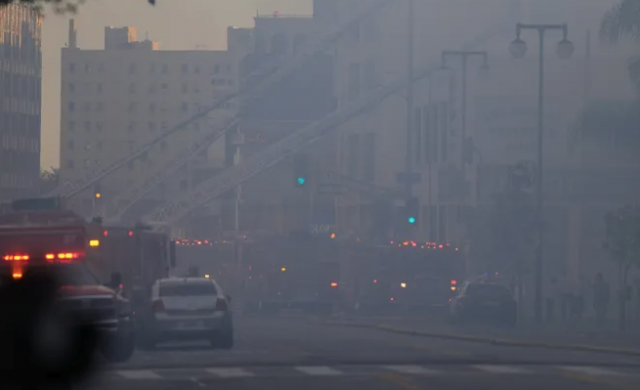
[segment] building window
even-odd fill
[[[85,102],[84,105],[84,111],[86,112],[90,112],[91,110],[91,103],[89,102]]]
[[[154,103],[150,103],[149,106],[149,112],[154,113],[156,112],[156,104]]]
[[[75,164],[73,160],[67,160],[67,166],[69,169],[73,169],[75,168]]]
[[[69,92],[73,93],[74,91],[75,93],[75,85],[72,83],[68,83],[68,88]]]
[[[85,65],[85,73],[90,73],[91,71],[91,65],[87,63]]]
[[[104,65],[103,63],[99,63],[98,66],[98,71],[99,73],[103,73],[104,71]]]
[[[156,92],[156,87],[154,83],[152,83],[149,87],[149,93],[151,94]]]
[[[136,110],[137,106],[135,102],[130,102],[129,105],[129,109],[128,109],[130,113],[137,111]]]
[[[162,64],[161,73],[166,74],[167,74],[169,69],[167,64]]]
[[[184,82],[183,84],[182,82],[182,93],[188,93],[188,83]]]
[[[136,74],[136,70],[137,70],[136,64],[130,64],[129,67],[129,74]]]
[[[96,125],[96,130],[99,132],[103,130],[103,126],[102,122],[97,122]]]
[[[226,73],[229,74],[232,72],[232,66],[231,64],[227,64],[226,67]]]
[[[188,106],[189,106],[187,102],[182,102],[182,111],[184,112],[188,112]]]
[[[163,151],[165,151],[167,146],[166,143],[166,141],[162,140],[164,141],[161,141],[160,145],[160,149]]]
[[[84,129],[86,132],[90,132],[91,130],[91,122],[87,121],[84,124]]]
[[[96,109],[98,112],[102,112],[104,109],[104,104],[103,102],[100,102],[96,103]]]
[[[103,84],[101,83],[97,83],[96,85],[96,89],[97,93],[102,93],[103,89]]]
[[[155,131],[156,129],[156,123],[154,122],[150,122],[149,121],[148,126],[149,131]]]
[[[68,68],[70,73],[74,73],[76,68],[75,63],[69,63],[69,64]]]
[[[212,73],[217,74],[220,72],[220,66],[221,65],[217,64],[214,67],[214,72]]]
[[[200,67],[195,67],[194,72],[196,74],[200,74]]]
[[[68,102],[68,111],[70,112],[74,112],[75,110],[75,103],[73,102]]]
[[[90,168],[91,166],[91,160],[89,159],[85,159],[84,162],[84,167],[86,168]]]
[[[168,84],[166,83],[162,83],[161,85],[161,89],[165,90],[168,89]]]
[[[76,131],[75,130],[75,122],[73,121],[69,121],[67,126],[67,130],[70,132]]]
[[[181,69],[183,74],[184,74],[188,73],[189,69],[188,65],[186,64],[182,64]]]
[[[97,150],[100,151],[102,151],[102,142],[100,141],[98,141],[96,145],[97,146]]]
[[[87,144],[84,146],[84,150],[87,151],[91,150],[91,145],[89,144]]]
[[[156,64],[152,63],[151,65],[150,63],[149,72],[151,73],[155,73],[156,71]]]
[[[134,122],[130,122],[132,123],[129,123],[128,127],[128,131],[131,133],[135,131],[136,127],[136,123]]]
[[[136,91],[136,87],[135,83],[130,83],[128,90],[128,91],[130,94],[134,94]]]
[[[348,68],[347,81],[347,95],[349,100],[357,99],[360,95],[360,63],[351,63]]]
[[[74,150],[75,145],[74,140],[70,140],[67,142],[67,146],[69,150]]]

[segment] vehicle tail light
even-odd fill
[[[215,310],[218,311],[227,311],[228,309],[228,305],[226,299],[222,298],[217,298]]]
[[[155,300],[152,305],[152,311],[155,312],[163,312],[165,309],[163,301],[160,299],[156,300]]]

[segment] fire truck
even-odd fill
[[[394,312],[400,311],[418,313],[425,313],[442,310],[451,296],[455,295],[458,285],[465,277],[465,262],[461,251],[449,243],[419,242],[407,240],[398,242],[390,241],[384,244],[370,244],[362,242],[351,242],[347,247],[346,272],[352,282],[352,299],[357,304],[359,312],[367,313]]]
[[[153,232],[142,226],[107,226],[99,219],[86,220],[73,212],[63,209],[61,200],[56,198],[14,200],[9,211],[0,215],[0,251],[2,256],[1,273],[3,277],[19,279],[27,272],[36,272],[47,267],[60,277],[60,305],[95,325],[102,335],[101,352],[108,361],[119,362],[128,360],[134,352],[136,328],[135,313],[147,306],[151,286],[155,280],[166,276],[171,265],[174,261],[172,247],[166,234]]]

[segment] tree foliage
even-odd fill
[[[40,170],[40,181],[38,191],[41,194],[47,193],[53,190],[58,187],[59,183],[59,169],[51,167],[49,170]]]
[[[605,13],[601,21],[600,38],[611,43],[615,43],[622,39],[629,39],[640,43],[640,0],[621,0],[621,2]],[[635,57],[630,60],[628,69],[636,90],[640,96],[640,57]]]
[[[0,0],[0,6],[11,4],[18,4],[29,5],[41,10],[44,5],[51,5],[56,12],[63,13],[65,12],[74,13],[77,11],[79,6],[86,2],[86,0]],[[147,0],[150,5],[155,5],[156,0]]]
[[[640,206],[625,206],[608,213],[605,218],[605,228],[606,226],[604,247],[610,255],[612,261],[618,264],[625,273],[634,265],[640,268]]]

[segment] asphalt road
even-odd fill
[[[236,322],[236,347],[230,351],[211,350],[205,343],[186,343],[162,345],[155,351],[138,351],[130,361],[124,364],[105,366],[99,374],[83,387],[88,390],[109,389],[190,389],[217,388],[234,389],[255,388],[292,390],[307,389],[352,389],[363,385],[372,390],[409,390],[492,389],[513,388],[516,382],[520,388],[538,390],[543,386],[583,389],[640,389],[640,358],[592,353],[495,346],[484,344],[428,338],[388,333],[377,330],[310,323],[302,319],[237,317]]]

